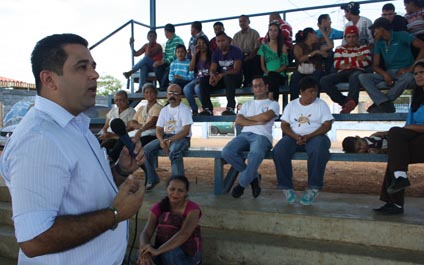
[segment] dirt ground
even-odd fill
[[[365,194],[379,194],[385,170],[386,163],[356,162],[330,162],[327,165],[324,181],[325,181],[323,191],[338,193]],[[184,158],[186,175],[192,183],[199,183],[213,185],[213,159],[205,158]],[[420,197],[424,197],[424,164],[416,164],[409,167],[409,174],[411,185],[407,190],[407,196]],[[262,176],[262,187],[271,189],[276,188],[276,175],[273,161],[268,159],[263,161],[259,171]],[[294,184],[296,190],[304,190],[306,186],[307,180],[306,161],[293,161],[294,175]],[[226,137],[212,137],[208,139],[203,139],[193,138],[191,142],[191,147],[223,147],[232,138]],[[164,182],[170,173],[170,164],[168,158],[160,156],[158,172]],[[229,170],[229,165],[225,165],[225,169]]]

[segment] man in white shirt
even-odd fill
[[[363,16],[359,16],[360,12],[360,7],[359,3],[355,2],[349,2],[349,3],[341,5],[341,9],[343,9],[345,13],[345,17],[348,21],[345,26],[345,29],[350,26],[354,25],[358,28],[359,32],[359,36],[358,40],[360,45],[368,45],[372,51],[374,40],[372,32],[369,28],[372,24],[371,20]],[[342,46],[347,44],[345,39],[343,39]]]
[[[259,183],[259,175],[257,171],[266,154],[272,147],[272,128],[275,120],[279,114],[279,107],[278,102],[268,99],[268,86],[262,77],[255,77],[252,82],[252,88],[255,100],[249,101],[243,104],[240,111],[237,116],[235,122],[237,125],[242,127],[241,133],[230,141],[224,148],[222,152],[222,158],[232,165],[240,174],[239,184],[233,188],[232,195],[235,199],[239,197],[243,194],[245,188],[250,184],[252,188],[253,197],[258,197],[261,191]],[[245,163],[245,159],[242,154],[243,151],[249,151],[247,156],[248,164]]]
[[[171,84],[167,90],[167,97],[169,104],[161,110],[156,125],[156,135],[157,139],[149,143],[145,147],[146,158],[145,165],[147,181],[146,189],[150,190],[161,181],[154,168],[158,153],[161,148],[171,161],[171,175],[184,175],[183,152],[188,149],[190,145],[191,129],[193,122],[191,111],[189,107],[181,103],[181,99],[183,95],[181,87],[176,84]]]
[[[87,41],[79,36],[72,34],[50,35],[39,41],[34,49],[31,59],[37,90],[35,104],[20,123],[4,149],[1,160],[0,171],[11,193],[15,234],[20,248],[18,264],[121,264],[125,254],[128,236],[128,219],[141,207],[144,191],[139,182],[133,178],[124,179],[144,162],[144,154],[138,142],[135,148],[133,159],[125,147],[118,161],[111,169],[105,155],[94,135],[89,130],[90,119],[82,112],[95,105],[98,74],[95,69],[96,65],[87,47]]]

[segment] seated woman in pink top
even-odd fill
[[[189,186],[189,180],[184,176],[171,176],[168,181],[167,188],[167,196],[158,203],[153,205],[146,224],[143,231],[140,236],[140,248],[138,261],[138,265],[166,264],[167,265],[192,265],[201,264],[201,243],[199,222],[201,217],[201,209],[197,204],[187,199]],[[156,231],[155,244],[152,244],[152,237]]]

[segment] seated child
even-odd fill
[[[387,135],[381,134],[376,133],[368,137],[364,137],[362,138],[358,136],[353,137],[351,136],[345,138],[342,143],[343,149],[346,153],[387,153]]]
[[[170,83],[178,84],[182,89],[186,84],[187,84],[194,79],[194,71],[189,71],[190,60],[186,58],[187,51],[186,50],[185,46],[181,44],[176,45],[175,53],[177,58],[171,63],[170,67],[169,78],[168,76]]]

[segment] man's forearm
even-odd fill
[[[33,239],[19,244],[24,253],[29,257],[33,257],[53,253],[61,252],[81,245],[87,242],[112,228],[115,222],[115,217],[113,212],[110,208],[79,215],[58,216],[55,221],[52,227],[47,230]]]

